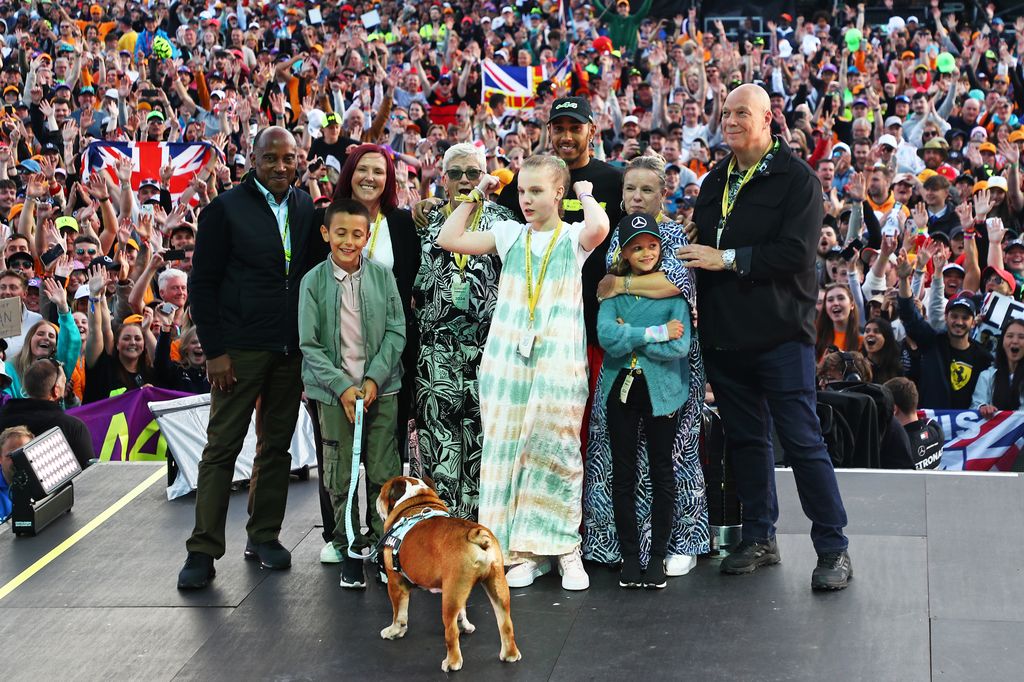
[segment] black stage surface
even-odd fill
[[[672,579],[661,592],[619,590],[614,571],[590,565],[592,589],[581,593],[562,592],[556,575],[543,576],[532,588],[513,590],[512,615],[523,660],[512,665],[498,662],[499,639],[489,604],[481,589],[474,590],[467,610],[478,631],[462,637],[463,679],[577,680],[584,679],[821,680],[946,680],[1021,679],[1024,664],[1024,562],[1024,481],[1017,475],[840,471],[839,481],[847,507],[855,577],[847,591],[812,594],[808,581],[815,559],[789,471],[779,471],[781,564],[745,577],[721,577],[714,560],[703,558],[691,575]],[[174,588],[192,518],[193,497],[167,503],[157,464],[99,464],[76,479],[76,508],[35,538],[15,538],[6,525],[0,536],[0,678],[6,680],[197,679],[377,680],[440,679],[444,650],[439,595],[415,592],[411,601],[409,633],[403,640],[383,641],[378,634],[392,619],[385,588],[374,583],[361,593],[338,588],[338,567],[321,565],[315,481],[294,482],[282,542],[294,551],[292,570],[274,574],[242,560],[246,494],[234,495],[229,518],[229,548],[210,590],[182,595]],[[21,583],[17,576],[147,479],[154,482],[112,516]]]

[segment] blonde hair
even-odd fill
[[[196,327],[192,326],[184,330],[180,335],[178,340],[179,344],[180,358],[179,364],[184,368],[190,368],[194,366],[192,363],[187,351],[188,346],[197,338],[197,331]]]
[[[655,173],[658,179],[661,189],[664,190],[666,183],[666,172],[665,170],[667,163],[663,157],[653,152],[648,152],[647,154],[635,158],[628,163],[625,170],[624,176],[632,170],[642,169],[651,171]]]
[[[30,441],[35,438],[34,434],[25,426],[17,426],[9,427],[0,432],[0,452],[4,449],[8,441],[16,437],[22,437],[27,439]]]
[[[524,160],[520,168],[520,174],[525,170],[531,169],[546,170],[550,172],[554,180],[556,190],[560,185],[563,189],[563,199],[571,184],[570,173],[565,161],[558,157],[551,155],[542,154],[531,156]],[[564,215],[564,204],[560,201],[558,207],[558,214],[560,218]]]
[[[24,336],[22,348],[18,352],[11,360],[11,362],[19,379],[23,378],[34,360],[31,351],[31,339],[41,326],[49,325],[59,336],[59,328],[52,323],[46,320],[39,320],[31,326]],[[54,345],[54,352],[56,349],[56,342]]]

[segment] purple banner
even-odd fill
[[[82,420],[90,431],[94,449],[100,461],[162,461],[166,458],[167,444],[160,431],[158,424],[148,406],[150,402],[177,399],[191,394],[159,388],[148,387],[129,391],[117,396],[69,410],[68,413]]]

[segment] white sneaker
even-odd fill
[[[334,547],[333,542],[328,541],[320,552],[320,562],[326,564],[336,564],[341,563],[343,558],[341,553]]]
[[[674,577],[686,575],[696,566],[697,561],[695,556],[679,554],[680,555],[667,555],[665,562],[665,571],[667,576]]]
[[[533,584],[534,580],[538,577],[551,571],[551,562],[546,558],[539,558],[528,558],[511,568],[506,575],[506,579],[507,583],[510,588],[516,588],[527,587]]]
[[[583,565],[579,550],[578,549],[558,557],[559,572],[562,577],[562,588],[566,590],[570,590],[574,591],[585,590],[589,588],[589,577],[586,572]]]

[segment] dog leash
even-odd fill
[[[353,545],[355,541],[355,534],[352,523],[352,510],[358,483],[361,454],[364,405],[363,398],[357,398],[355,405],[354,438],[352,452],[352,460],[349,487],[346,506],[345,521],[345,529],[348,546],[347,553],[350,558],[363,559],[362,553],[353,552]],[[368,500],[368,504],[374,503]]]

